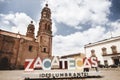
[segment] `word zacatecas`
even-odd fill
[[[78,70],[85,68],[97,67],[98,65],[97,61],[97,57],[90,57],[89,59],[85,57],[84,59],[80,58],[74,58],[60,59],[57,57],[53,57],[53,59],[51,59],[47,58],[43,60],[42,61],[40,57],[35,58],[37,59],[26,59],[25,62],[25,66],[24,64],[25,70],[26,71],[34,71],[35,68],[40,68],[44,70],[59,69],[66,69],[71,70],[80,69]]]

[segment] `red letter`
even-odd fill
[[[83,59],[85,59],[84,62],[84,68],[91,68],[91,65],[89,59],[85,58]]]
[[[24,64],[25,70],[26,71],[33,71],[34,70],[33,67],[33,63],[34,59],[26,59],[25,62],[25,66]]]

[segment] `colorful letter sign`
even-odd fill
[[[25,71],[34,71],[35,68],[42,68],[44,70],[51,70],[51,68],[54,69],[62,69],[75,70],[80,69],[78,70],[85,68],[97,67],[98,66],[97,61],[97,57],[93,57],[89,58],[89,59],[85,57],[84,59],[80,58],[74,58],[60,59],[58,57],[54,57],[52,60],[48,58],[47,58],[42,61],[40,58],[40,57],[35,58],[37,59],[26,59],[25,62]]]

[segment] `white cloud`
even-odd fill
[[[37,22],[36,22],[33,20],[32,19],[31,17],[24,13],[15,13],[13,14],[0,14],[0,19],[1,17],[0,22],[1,25],[0,28],[6,30],[17,33],[18,32],[25,35],[27,30],[28,24],[29,24],[31,20],[34,21],[35,29],[35,35],[37,35],[37,33],[39,25],[39,21]],[[53,36],[57,31],[57,29],[54,21],[52,21],[52,26]]]
[[[57,28],[54,21],[52,21],[52,32],[54,33],[52,33],[54,36],[57,31]]]
[[[82,24],[86,24],[90,23],[92,27],[89,29],[84,30],[86,31],[81,32],[71,33],[71,34],[66,36],[58,35],[54,36],[53,41],[53,55],[59,55],[72,54],[74,53],[83,51],[83,53],[84,53],[83,49],[84,45],[90,43],[95,42],[99,40],[101,40],[109,36],[109,32],[105,33],[105,27],[98,26],[98,25],[102,25],[107,23],[108,21],[109,23],[108,16],[110,12],[111,2],[108,0],[75,0],[49,0],[49,5],[52,11],[52,15],[53,19],[59,23],[63,23],[69,26],[70,27],[74,27],[76,29],[80,29],[87,28],[81,25]]]
[[[109,37],[113,36],[111,37],[120,36],[120,20],[118,20],[114,22],[105,23],[108,25],[108,29],[110,30],[106,30],[106,27],[99,26],[95,26],[94,28],[94,26],[89,29],[82,32],[76,32],[72,34],[65,36],[60,35],[56,35],[53,39],[53,55],[60,55],[58,56],[69,54],[73,54],[79,52],[85,53],[84,52],[84,45],[89,43],[93,43],[97,41],[104,40],[102,39],[111,38]]]
[[[91,22],[93,24],[103,24],[107,22],[108,21],[107,16],[108,16],[110,11],[109,9],[111,5],[111,2],[108,0],[91,0],[93,1],[89,0],[49,0],[49,4],[51,8],[53,16],[53,17],[57,22],[66,24],[70,26],[75,27],[79,24],[82,23],[82,24],[87,22]]]
[[[111,34],[114,38],[114,36],[120,36],[120,19],[119,19],[116,21],[108,23],[110,24],[110,30],[111,28],[110,32],[111,30]]]
[[[26,34],[28,24],[29,24],[32,19],[31,20],[31,16],[30,18],[27,14],[23,13],[16,13],[12,14],[0,14],[1,20],[1,26],[3,26],[5,27],[1,29],[4,29],[6,27],[10,28],[6,30],[14,32],[16,33],[19,32],[22,34]]]
[[[100,37],[102,40],[102,36],[104,33],[105,29],[104,28],[100,26],[95,26],[97,27],[94,27],[83,32],[78,32],[65,36],[60,35],[56,35],[53,39],[53,55],[59,55],[59,56],[67,54],[71,54],[75,53],[80,52],[84,53],[84,48],[83,50],[84,45],[90,43],[88,42],[92,42],[100,40]]]

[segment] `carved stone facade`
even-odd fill
[[[14,68],[12,69],[19,68],[23,68],[25,60],[26,59],[35,58],[39,56],[42,59],[49,57],[51,57],[52,53],[52,30],[51,32],[52,27],[51,12],[49,8],[48,9],[48,4],[46,4],[46,5],[43,9],[41,13],[41,18],[39,23],[39,27],[37,36],[35,39],[34,30],[35,28],[32,21],[28,26],[27,30],[26,35],[22,35],[18,33],[14,33],[2,30],[0,30],[0,69],[7,69]]]

